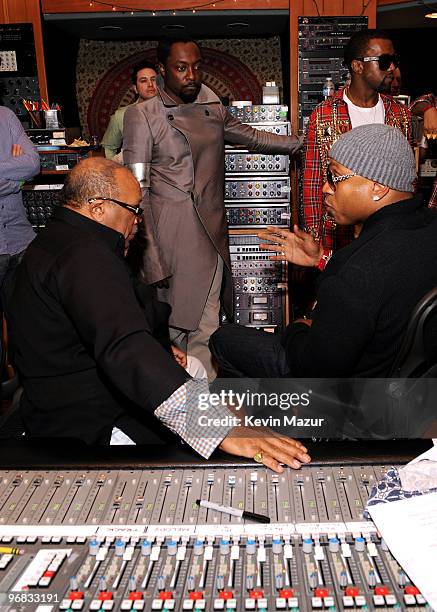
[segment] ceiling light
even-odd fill
[[[426,18],[435,19],[437,19],[437,12],[431,12],[433,13],[429,13],[425,15]]]
[[[103,26],[99,26],[98,29],[103,30],[117,31],[121,31],[123,29],[121,26],[105,25]]]

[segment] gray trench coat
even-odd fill
[[[123,135],[123,163],[131,168],[142,185],[145,222],[148,226],[148,243],[144,259],[145,279],[151,284],[169,276],[169,289],[159,289],[159,298],[172,306],[170,326],[188,330],[197,329],[209,291],[219,254],[224,262],[224,279],[222,289],[222,303],[228,316],[232,316],[232,288],[227,226],[224,203],[224,141],[244,145],[251,150],[259,152],[293,154],[300,148],[300,141],[294,136],[278,136],[243,125],[229,114],[216,95],[203,84],[196,101],[189,104],[177,104],[161,89],[155,98],[130,107],[125,113]]]

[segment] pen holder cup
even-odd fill
[[[63,125],[61,114],[59,110],[52,109],[43,111],[44,113],[44,123],[46,129],[57,129],[62,127]]]
[[[53,110],[38,110],[28,111],[29,116],[31,120],[31,124],[32,128],[37,129],[58,129],[63,127],[63,123],[61,113],[59,110]]]
[[[31,121],[31,127],[35,129],[43,129],[45,126],[45,122],[44,111],[35,111],[37,110],[30,111],[29,109],[28,113]]]

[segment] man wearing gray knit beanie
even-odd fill
[[[283,377],[382,377],[389,376],[412,310],[420,299],[437,284],[437,214],[425,207],[418,196],[414,197],[415,159],[408,141],[397,128],[381,124],[370,124],[358,127],[342,135],[331,148],[328,178],[323,187],[326,208],[337,224],[362,227],[359,236],[350,244],[335,252],[319,279],[316,306],[309,319],[300,319],[289,325],[281,336],[229,324],[218,330],[211,338],[212,351],[224,376]],[[323,248],[312,236],[295,226],[293,232],[272,227],[260,233],[260,238],[270,241],[260,247],[278,253],[269,259],[287,261],[300,265],[317,267]]]

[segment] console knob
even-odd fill
[[[360,536],[355,538],[355,550],[358,552],[364,552],[365,548],[365,539],[362,537]]]
[[[330,552],[335,553],[339,551],[339,541],[337,537],[334,537],[329,539],[328,546]]]
[[[282,542],[280,538],[276,538],[272,540],[272,550],[273,554],[278,554],[278,555],[282,553]]]
[[[309,554],[312,552],[313,548],[313,542],[311,538],[305,538],[304,540],[303,538],[302,548],[303,552],[307,554]]]
[[[146,540],[143,540],[141,547],[141,554],[144,556],[149,556],[151,553],[151,545],[150,541]]]

